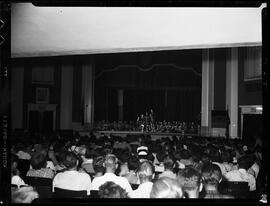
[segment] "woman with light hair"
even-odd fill
[[[159,179],[155,180],[150,193],[150,198],[183,198],[183,192],[180,183],[174,179],[167,177],[162,177]]]

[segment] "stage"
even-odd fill
[[[225,138],[225,136],[221,135],[210,134],[203,133],[200,131],[197,133],[190,133],[172,132],[150,132],[132,131],[94,131],[93,133],[97,138],[101,137],[105,135],[107,136],[109,135],[118,136],[122,136],[120,137],[125,138],[128,136],[141,136],[141,135],[145,136],[150,135],[152,140],[160,139],[164,137],[168,137],[172,140],[172,136],[181,137],[185,137],[204,136],[212,137]],[[91,132],[88,130],[78,131],[81,136],[89,136]]]
[[[93,132],[95,136],[99,138],[100,137],[104,135],[109,136],[107,135],[120,136],[124,138],[125,138],[128,136],[141,136],[141,135],[145,136],[150,135],[152,140],[154,140],[159,139],[164,137],[168,137],[171,139],[172,136],[180,137],[181,136],[189,137],[190,136],[200,136],[200,134],[194,133],[175,133],[169,132],[150,132],[132,131],[96,131],[94,132]],[[88,131],[79,131],[79,134],[83,136],[85,136],[85,135],[89,136],[90,132]]]

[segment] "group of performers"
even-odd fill
[[[150,109],[150,112],[146,111],[145,115],[143,114],[138,115],[137,118],[136,122],[138,127],[142,132],[146,131],[144,132],[150,132],[155,130],[155,115],[153,109]]]

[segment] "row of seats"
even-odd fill
[[[93,191],[92,189],[90,196],[87,196],[87,194],[86,190],[82,191],[79,191],[67,190],[55,187],[53,193],[52,190],[52,180],[47,178],[33,177],[26,177],[25,179],[25,183],[32,186],[36,189],[39,194],[39,199],[54,198],[99,198],[98,193],[98,191]],[[221,184],[221,189],[220,193],[233,195],[236,199],[249,199],[252,197],[252,193],[249,192],[249,187],[247,182],[225,182]],[[138,185],[131,185],[133,190],[137,189]],[[15,188],[18,185],[14,185]],[[203,192],[202,190],[202,194],[203,196]]]
[[[46,198],[99,198],[98,191],[91,190],[91,192],[90,196],[87,196],[87,190],[79,191],[68,190],[64,189],[55,187],[53,193],[52,190],[52,179],[47,178],[33,177],[25,177],[24,179],[26,184],[33,186],[39,194],[39,198],[43,199]],[[137,189],[139,185],[131,185],[133,190]],[[17,185],[12,185],[10,186],[17,189]],[[21,186],[22,187],[25,185]]]

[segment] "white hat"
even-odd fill
[[[148,151],[148,147],[144,146],[141,146],[137,148],[137,152],[138,154],[141,150]]]
[[[147,152],[143,150],[141,151],[140,152],[139,150],[138,155],[147,155]]]
[[[148,153],[148,147],[144,146],[141,146],[137,148],[137,153],[139,156],[143,155],[147,155]]]

